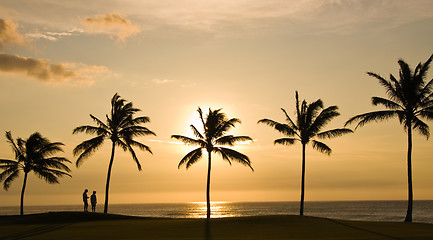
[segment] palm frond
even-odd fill
[[[230,164],[228,165],[232,165],[232,163],[230,159],[225,153],[225,152],[222,151],[217,147],[212,150],[221,156],[223,160],[227,161]]]
[[[63,157],[50,157],[52,158],[41,159],[38,164],[44,167],[59,169],[69,172],[71,171],[68,166],[63,163],[64,162],[70,163],[72,162]]]
[[[15,172],[16,171],[20,171],[20,169],[17,165],[13,165],[11,166],[4,166],[4,170],[5,169],[1,174],[0,172],[0,182],[1,182],[7,177],[11,174]]]
[[[4,159],[0,159],[0,164],[11,165],[17,165],[18,163],[17,161],[13,160]]]
[[[277,139],[274,141],[274,145],[278,144],[285,145],[292,145],[296,143],[296,141],[300,141],[299,139],[293,138],[279,138],[281,139]]]
[[[304,122],[307,126],[314,125],[313,122],[314,121],[318,119],[320,115],[321,114],[329,112],[334,112],[336,111],[331,111],[331,108],[336,107],[334,106],[327,108],[330,110],[326,111],[326,109],[322,111],[319,110],[323,109],[323,101],[320,99],[319,99],[314,102],[310,104],[307,105],[307,110],[305,113],[305,122]]]
[[[430,135],[429,128],[429,126],[417,117],[414,117],[412,121],[414,123],[413,128],[417,130],[419,130],[417,131],[428,139]]]
[[[344,128],[340,128],[342,129],[336,129],[330,130],[316,134],[319,139],[332,138],[341,136],[345,134],[352,133],[354,132],[350,129]]]
[[[18,146],[17,145],[14,140],[10,131],[7,131],[5,135],[6,135],[7,141],[11,146],[15,155],[15,159],[19,160],[23,156],[24,152],[22,149],[22,147]],[[18,141],[21,142],[23,141]],[[21,140],[20,138],[19,140]]]
[[[321,142],[314,140],[312,140],[312,144],[313,148],[317,150],[322,153],[324,153],[328,155],[330,155],[332,151],[327,145]]]
[[[403,107],[399,104],[387,99],[379,97],[372,97],[372,104],[376,106],[378,105],[382,105],[389,109],[396,110],[400,109],[404,109],[404,107]]]
[[[128,145],[127,143],[128,149],[136,164],[139,171],[143,170],[142,169],[141,165],[138,159],[134,150],[129,143]]]
[[[425,102],[431,101],[431,100],[433,96],[433,91],[432,93],[433,85],[433,79],[432,79],[423,87],[420,93],[421,98],[420,102],[424,104],[421,104],[423,107]]]
[[[131,120],[131,124],[136,125],[148,123],[150,122],[150,118],[146,116],[141,116],[143,117],[138,117]]]
[[[306,126],[305,128],[308,129],[308,135],[313,136],[318,133],[321,129],[335,117],[340,115],[338,111],[337,112],[338,108],[337,106],[331,106],[321,111],[317,117],[315,118],[311,124]]]
[[[35,172],[36,176],[42,179],[48,183],[51,184],[55,184],[59,183],[57,176],[52,172],[50,171],[46,171],[42,170],[38,171],[37,169],[34,169],[34,174]]]
[[[236,122],[237,123],[241,123],[241,121],[240,120],[236,118],[233,118],[225,121],[221,119],[222,121],[222,123],[218,125],[216,130],[214,134],[215,137],[219,137],[222,136],[232,128],[235,127]]]
[[[257,122],[260,123],[270,126],[271,127],[272,127],[279,132],[287,136],[292,136],[296,135],[296,130],[292,128],[287,124],[283,124],[270,119],[262,119]]]
[[[91,114],[90,115],[90,116],[95,123],[96,121],[96,123],[99,127],[100,128],[104,129],[108,131],[110,128],[110,127],[106,125],[103,121],[100,120],[96,117]]]
[[[345,126],[346,126],[354,122],[358,122],[357,126],[354,128],[357,129],[359,127],[361,127],[367,123],[371,122],[372,121],[381,121],[386,120],[393,117],[398,116],[401,111],[397,110],[385,110],[383,111],[378,111],[366,113],[358,115],[355,116],[349,119],[345,124]]]
[[[430,107],[423,109],[416,113],[423,117],[429,120],[433,120],[433,106],[431,107]]]
[[[286,119],[287,123],[288,121],[288,126],[295,131],[298,130],[297,126],[295,124],[287,113],[285,109],[281,108],[281,109],[285,115]]]
[[[76,166],[79,167],[82,163],[82,161],[88,157],[97,150],[101,147],[104,142],[105,138],[104,136],[98,136],[96,137],[91,139],[83,142],[75,147],[73,151],[73,155],[75,156],[79,155],[78,159],[76,161]]]
[[[73,130],[73,134],[75,134],[83,132],[87,134],[105,135],[106,136],[110,134],[110,133],[106,128],[96,127],[88,125],[86,125],[77,127]]]
[[[250,167],[250,168],[253,172],[254,170],[251,165],[251,162],[247,156],[235,150],[227,148],[221,147],[218,147],[214,148],[215,153],[216,152],[220,151],[225,153],[223,154],[229,159],[234,162],[237,162],[243,165]]]
[[[195,145],[202,146],[202,147],[206,146],[206,143],[202,140],[198,140],[188,137],[180,135],[173,135],[170,137],[181,141],[185,144],[188,145]]]
[[[202,154],[202,148],[198,148],[194,150],[185,155],[181,160],[178,165],[178,169],[179,168],[183,165],[186,164],[186,168],[188,169],[192,164],[196,162],[201,158]]]
[[[206,125],[205,121],[203,117],[203,113],[200,107],[198,107],[197,111],[199,114],[200,119],[203,125],[205,131],[206,133]]]
[[[49,143],[48,141],[48,143],[41,145],[39,152],[40,155],[44,158],[51,156],[59,152],[63,152],[62,146],[64,146],[64,144],[60,142]]]
[[[147,128],[142,126],[134,125],[135,126],[130,126],[123,128],[119,131],[119,135],[124,136],[136,137],[137,136],[146,136],[151,135],[156,136],[156,134],[152,131]]]
[[[236,142],[250,141],[254,141],[248,136],[239,136],[227,135],[225,136],[224,136],[215,140],[215,144],[224,145],[234,146]]]
[[[146,145],[143,144],[137,141],[130,139],[129,141],[128,139],[128,144],[130,144],[132,146],[138,147],[140,150],[150,152],[148,153],[152,154],[154,153],[150,150],[152,149]]]
[[[123,140],[118,138],[118,140],[117,138],[114,142],[115,146],[122,148],[123,151],[128,151],[128,144],[126,143],[127,139],[123,139]]]
[[[395,88],[392,84],[392,83],[388,81],[378,74],[371,72],[367,72],[368,75],[374,77],[379,80],[380,85],[381,85],[385,88],[386,92],[389,96],[397,96],[398,94]]]
[[[203,135],[201,134],[195,126],[191,124],[190,126],[195,136],[200,139],[204,139]]]
[[[429,68],[429,65],[431,62],[433,55],[431,55],[429,59],[423,64],[424,63],[419,63],[416,68],[413,75],[418,78],[423,79],[424,79]]]
[[[4,181],[3,184],[3,188],[6,190],[8,190],[12,182],[19,176],[20,172],[19,170],[16,170],[12,172],[11,173]]]

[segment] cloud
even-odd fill
[[[139,32],[139,28],[135,25],[134,25],[127,19],[117,14],[106,14],[102,15],[99,15],[93,18],[86,18],[82,23],[83,25],[89,33],[104,34],[108,35],[111,37],[116,38],[120,41],[124,41],[128,38]]]
[[[130,6],[128,14],[132,14],[150,25],[176,27],[183,29],[213,32],[220,34],[225,32],[242,33],[249,29],[270,31],[282,29],[286,32],[314,33],[330,32],[345,33],[372,28],[379,29],[393,28],[407,23],[430,18],[433,7],[430,0],[308,0],[244,0],[230,1],[208,0],[204,1],[200,0],[156,1],[146,0],[130,1],[135,5]],[[144,13],[142,9],[148,9]]]
[[[44,39],[52,41],[56,41],[61,37],[67,36],[71,36],[72,34],[72,32],[50,32],[42,33],[36,32],[34,33],[30,33],[26,34],[27,37],[39,39]]]
[[[14,74],[23,74],[29,77],[46,83],[57,84],[87,85],[91,85],[94,81],[93,78],[94,76],[108,71],[104,66],[90,66],[80,63],[53,63],[49,60],[45,59],[38,59],[13,55],[2,53],[0,53],[0,72]]]
[[[157,84],[164,84],[168,83],[173,82],[173,80],[165,79],[153,79],[152,81]]]
[[[13,22],[9,20],[1,19],[0,20],[0,50],[2,50],[7,46],[12,45],[16,45],[20,46],[24,44],[24,37],[20,34],[17,31],[17,25]]]

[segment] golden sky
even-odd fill
[[[110,203],[177,202],[205,201],[206,161],[202,160],[188,170],[177,168],[178,162],[191,149],[169,138],[173,134],[191,135],[188,126],[197,119],[196,109],[221,108],[228,116],[243,120],[232,133],[253,137],[254,143],[235,147],[250,157],[255,172],[236,164],[231,166],[215,157],[212,175],[212,201],[298,201],[300,193],[301,145],[273,146],[273,140],[282,136],[267,126],[256,124],[259,119],[268,118],[283,122],[282,106],[292,115],[295,109],[294,92],[298,90],[301,98],[311,102],[321,97],[325,106],[338,105],[341,114],[326,129],[341,127],[347,119],[357,114],[377,109],[369,103],[372,96],[386,96],[380,85],[365,73],[370,70],[386,77],[398,73],[397,59],[402,58],[414,68],[419,62],[424,61],[433,53],[433,3],[429,0],[275,0],[271,1],[253,0],[226,1],[218,0],[185,0],[171,1],[139,0],[51,1],[0,0],[0,133],[11,130],[14,137],[26,138],[36,131],[53,141],[65,143],[64,156],[75,162],[71,149],[90,136],[84,134],[72,135],[72,130],[79,125],[92,124],[89,113],[103,119],[110,109],[110,99],[116,92],[142,110],[141,115],[150,116],[151,123],[146,125],[158,135],[138,139],[150,147],[155,154],[139,153],[143,169],[140,173],[127,153],[117,151],[110,186]],[[325,141],[334,150],[330,157],[307,147],[306,201],[406,199],[406,135],[396,118],[385,123],[371,124],[359,129],[353,134]],[[111,144],[107,144],[77,168],[71,164],[73,178],[62,178],[59,185],[49,185],[32,174],[29,179],[25,197],[25,205],[50,204],[80,204],[83,189],[95,190],[103,197]],[[433,142],[415,134],[413,157],[415,199],[433,199]],[[8,191],[0,190],[1,205],[18,205],[22,181],[19,177]],[[13,154],[5,138],[0,135],[0,158],[13,158]]]

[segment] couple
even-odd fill
[[[88,199],[89,197],[87,195],[88,189],[85,189],[83,193],[84,210],[84,212],[88,212]],[[95,212],[97,200],[96,195],[96,191],[93,191],[93,193],[90,198],[91,203],[92,207],[92,212]]]

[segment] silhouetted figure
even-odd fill
[[[92,207],[91,205],[92,209],[92,212],[95,212],[97,202],[96,191],[93,191],[93,193],[90,198],[91,203]]]
[[[88,199],[89,197],[87,195],[88,189],[85,189],[83,193],[83,198],[84,208],[84,212],[88,212]]]

